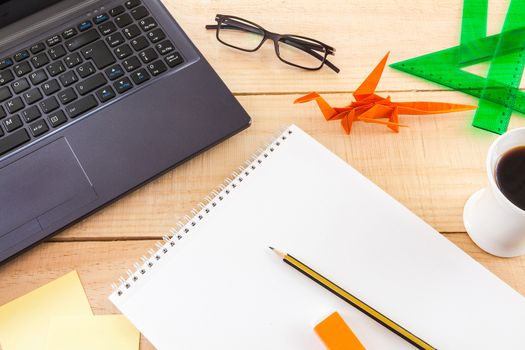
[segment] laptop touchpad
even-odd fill
[[[37,218],[40,226],[44,229],[79,208],[95,200],[97,196],[92,185],[68,142],[64,137],[47,145],[19,160],[0,169],[0,202],[3,206],[0,210],[0,237]]]

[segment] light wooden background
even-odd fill
[[[402,116],[401,121],[411,126],[396,134],[381,126],[357,123],[350,137],[345,135],[337,122],[326,123],[314,104],[293,105],[292,101],[302,94],[315,90],[323,93],[333,105],[342,105],[350,101],[352,92],[386,53],[391,50],[390,63],[458,44],[461,19],[462,0],[425,1],[411,0],[362,0],[288,1],[164,0],[166,5],[253,118],[251,128],[145,186],[0,268],[0,305],[74,269],[78,271],[94,312],[100,314],[117,312],[107,299],[112,284],[173,225],[252,154],[285,126],[294,122],[371,179],[518,291],[525,295],[525,258],[501,259],[485,254],[469,240],[462,222],[462,208],[469,195],[486,184],[484,161],[487,149],[496,136],[470,127],[472,112],[432,116]],[[245,54],[218,44],[213,33],[205,30],[203,25],[213,23],[215,13],[233,14],[252,20],[276,32],[300,34],[316,38],[335,47],[338,54],[331,60],[343,70],[338,75],[327,69],[316,72],[307,72],[284,65],[274,55],[273,47],[268,44],[255,54]],[[387,68],[379,87],[381,95],[391,95],[394,101],[425,100],[477,104],[475,99]],[[489,31],[497,32],[505,13],[508,1],[491,1]],[[524,116],[514,116],[510,128],[525,126]],[[152,349],[146,340],[142,339],[141,349]]]

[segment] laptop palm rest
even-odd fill
[[[42,231],[54,223],[98,198],[92,185],[66,138],[61,138],[0,169],[0,201],[2,205],[0,212],[0,238],[4,249],[16,244],[39,231]],[[32,230],[23,230],[29,226]]]

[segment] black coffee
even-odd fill
[[[498,186],[504,195],[515,205],[525,211],[525,146],[521,146],[510,150],[502,156],[497,165],[496,170],[496,181]]]

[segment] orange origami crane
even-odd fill
[[[395,132],[399,132],[399,127],[408,127],[399,123],[399,114],[412,115],[421,115],[436,114],[456,112],[476,109],[476,106],[436,102],[392,102],[389,96],[385,98],[376,95],[375,91],[382,74],[389,55],[389,52],[386,55],[362,84],[353,94],[356,100],[347,106],[340,108],[331,107],[318,93],[312,92],[298,99],[293,103],[303,103],[315,100],[327,121],[337,120],[341,120],[341,124],[347,135],[351,132],[352,126],[355,121],[363,121],[369,123],[383,124]]]

